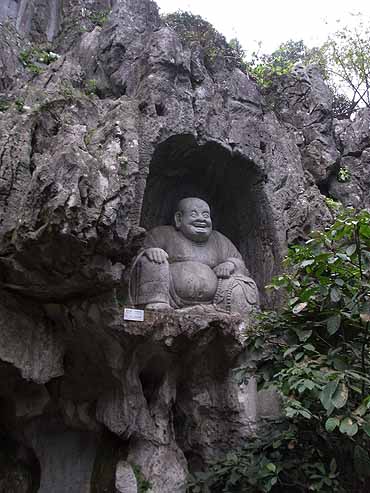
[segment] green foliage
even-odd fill
[[[111,11],[109,10],[90,10],[88,14],[88,18],[93,25],[96,26],[102,27],[108,20]]]
[[[138,493],[145,493],[149,491],[152,487],[151,483],[144,476],[139,465],[135,464],[131,465],[137,481]]]
[[[25,111],[24,104],[24,100],[20,98],[17,98],[14,103],[18,112],[23,113]]]
[[[337,89],[331,83],[330,85],[333,95],[333,101],[332,110],[333,114],[336,118],[341,120],[349,118],[354,111],[357,106],[344,94],[340,94]]]
[[[85,91],[85,93],[89,96],[98,94],[97,93],[97,82],[95,79],[91,79],[86,82]]]
[[[344,167],[340,167],[337,176],[337,180],[342,183],[350,181],[351,176],[350,172],[347,167],[343,166]]]
[[[306,65],[313,63],[323,66],[323,61],[320,50],[315,48],[311,49],[307,48],[302,40],[298,41],[290,40],[281,44],[277,50],[270,54],[262,54],[258,51],[252,53],[250,59],[247,63],[247,68],[249,72],[256,80],[259,85],[263,88],[270,88],[275,77],[289,74],[297,63]]]
[[[330,84],[335,94],[347,94],[347,105],[352,113],[357,107],[364,106],[370,107],[370,24],[369,19],[365,19],[360,13],[356,17],[356,23],[354,27],[345,26],[329,37],[327,41],[321,49],[323,56],[326,61],[326,68]]]
[[[212,69],[213,65],[220,55],[225,59],[228,67],[231,68],[237,67],[243,70],[246,68],[244,61],[244,53],[239,42],[234,38],[229,44],[223,35],[218,32],[211,24],[198,15],[179,10],[176,12],[162,16],[163,23],[175,30],[184,44],[190,46],[194,43],[198,44],[203,48],[204,54],[205,64],[208,69]]]
[[[48,49],[42,49],[33,47],[29,49],[21,51],[19,55],[19,58],[25,68],[26,68],[31,72],[37,75],[43,72],[46,67],[45,66],[49,65],[58,59],[59,55],[55,53]]]
[[[272,54],[261,54],[259,50],[251,55],[247,63],[247,69],[261,87],[267,89],[273,86],[274,78],[289,74],[297,63],[305,65],[314,64],[319,67],[325,79],[333,94],[333,113],[338,119],[347,118],[358,108],[362,106],[370,107],[370,24],[369,19],[365,19],[360,13],[356,15],[356,24],[352,27],[345,26],[330,36],[322,46],[309,49],[304,45],[303,41],[296,41],[290,40],[282,44]]]
[[[288,272],[273,279],[270,289],[285,290],[287,301],[283,311],[263,313],[254,333],[248,340],[249,349],[260,354],[258,377],[260,387],[273,387],[280,393],[284,411],[286,429],[275,429],[273,441],[254,442],[211,465],[205,476],[193,477],[188,490],[192,492],[263,492],[267,491],[306,492],[310,491],[351,493],[368,491],[370,472],[370,376],[370,213],[364,210],[357,213],[351,209],[342,209],[335,203],[336,218],[332,226],[324,231],[313,233],[307,243],[291,247],[286,263]],[[248,370],[242,367],[235,371],[240,379],[247,378]]]
[[[0,99],[0,112],[5,112],[10,108],[11,104],[7,99]]]
[[[63,81],[60,86],[61,88],[61,93],[63,94],[64,98],[68,100],[73,98],[74,94],[74,88],[71,83],[70,83],[67,81]]]
[[[194,473],[189,479],[187,492],[192,493],[237,493],[241,492],[256,493],[265,493],[276,490],[279,486],[285,486],[284,491],[291,493],[302,491],[318,491],[328,493],[339,491],[338,473],[335,459],[328,465],[324,464],[320,454],[314,446],[306,447],[306,445],[297,441],[297,428],[292,425],[286,430],[272,429],[260,434],[258,439],[251,440],[242,448],[229,453],[221,459],[210,462],[207,472]],[[301,460],[303,454],[306,461]]]

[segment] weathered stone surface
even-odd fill
[[[135,475],[132,468],[130,464],[124,461],[119,461],[116,468],[115,484],[116,492],[119,493],[138,493],[137,482]]]
[[[151,486],[150,492],[155,493],[171,493],[175,491],[179,493],[184,493],[186,480],[188,473],[186,461],[182,452],[175,443],[165,446],[144,441],[139,440],[130,445],[129,460],[139,465],[146,478],[148,478]]]
[[[1,337],[0,352],[0,360],[13,365],[20,370],[23,378],[38,383],[44,383],[63,374],[63,364],[64,346],[60,330],[52,324],[43,311],[29,302],[14,298],[5,292],[1,292],[0,307],[0,333]]]
[[[28,79],[27,74],[18,57],[21,50],[27,48],[27,43],[16,30],[13,24],[7,21],[0,22],[0,96],[3,103],[11,100],[11,91],[16,84],[24,78]]]
[[[57,493],[90,493],[91,489],[91,480],[97,449],[97,437],[86,432],[76,431],[59,428],[57,423],[48,423],[45,418],[42,422],[35,422],[33,426],[29,427],[26,431],[28,442],[32,447],[39,461],[41,470],[40,493],[50,493],[51,491]]]
[[[116,0],[69,0],[65,1],[61,0],[3,0],[0,6],[0,21],[9,20],[13,22],[19,32],[29,36],[33,41],[38,42],[53,41],[59,36],[61,46],[63,46],[63,40],[69,47],[72,41],[76,41],[84,29],[91,29],[99,19],[99,11],[109,11]]]
[[[309,171],[318,185],[327,180],[339,159],[339,153],[336,147],[334,137],[332,107],[332,96],[329,89],[324,82],[318,68],[314,66],[304,67],[298,64],[290,74],[276,79],[271,92],[270,98],[275,110],[285,122],[292,126],[302,157],[303,167]]]
[[[369,192],[370,184],[370,113],[369,109],[363,109],[358,111],[353,120],[347,120],[335,121],[335,134],[341,154],[340,166],[348,173],[348,180],[341,182],[338,179],[338,172],[332,176],[329,182],[329,191],[331,196],[345,204],[358,208],[365,207],[370,207],[370,196]]]
[[[184,47],[175,32],[162,24],[154,3],[148,0],[4,1],[0,7],[0,98],[11,104],[0,115],[0,393],[2,409],[0,427],[7,441],[5,470],[9,482],[0,485],[8,492],[36,491],[41,480],[42,491],[114,492],[120,461],[135,462],[152,485],[153,493],[182,493],[187,470],[199,469],[207,459],[245,441],[258,430],[260,421],[277,416],[279,403],[268,395],[259,396],[253,379],[241,390],[231,378],[231,368],[250,357],[244,353],[240,318],[197,309],[169,315],[146,311],[144,323],[123,321],[122,310],[127,304],[131,262],[142,245],[145,231],[170,222],[175,204],[184,196],[203,196],[214,212],[214,227],[234,242],[259,289],[262,306],[271,308],[277,301],[263,289],[279,268],[288,244],[304,240],[311,229],[322,227],[330,218],[324,195],[358,206],[369,205],[370,162],[369,111],[361,111],[353,121],[333,121],[330,93],[315,68],[299,69],[275,85],[274,94],[264,97],[249,76],[218,58],[212,67],[206,66],[200,46]],[[47,41],[60,57],[36,75],[19,61],[20,51]],[[350,180],[341,184],[337,179],[340,166],[349,170]]]

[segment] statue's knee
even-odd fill
[[[167,253],[165,259],[160,261],[150,258],[144,253],[138,260],[138,267],[141,273],[141,277],[147,280],[158,280],[165,281],[169,279],[169,264],[167,258]],[[165,254],[164,250],[161,251]]]

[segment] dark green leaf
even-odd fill
[[[335,428],[339,426],[340,422],[338,418],[328,418],[325,423],[325,427],[328,432],[332,432]]]
[[[332,404],[333,404],[335,408],[339,409],[343,407],[346,403],[348,399],[348,388],[342,381],[338,386],[332,397]]]
[[[298,303],[298,304],[294,306],[293,310],[292,310],[294,314],[297,314],[304,310],[307,306],[308,303],[306,302],[301,302],[303,303]]]
[[[273,472],[275,473],[276,471],[276,465],[272,463],[267,463],[269,464],[265,464],[267,465],[265,466],[268,471]]]
[[[337,288],[336,287],[332,287],[330,291],[330,298],[333,303],[337,303],[341,299],[342,295],[341,291]]]
[[[353,244],[349,246],[346,249],[346,253],[348,256],[352,256],[356,251],[356,244]]]
[[[346,417],[342,419],[340,424],[340,428],[339,428],[341,433],[346,434],[351,437],[355,435],[358,430],[358,426],[350,417]]]
[[[299,348],[297,347],[299,346],[294,346],[290,348],[285,351],[283,355],[283,358],[285,358],[290,355]]]
[[[309,260],[305,260],[301,263],[301,267],[303,268],[307,266],[311,265],[315,263],[315,260],[313,259],[307,259]]]
[[[340,327],[341,323],[341,316],[340,314],[336,314],[332,316],[327,320],[327,330],[330,335],[332,335],[336,333]]]
[[[368,422],[366,422],[366,423],[362,425],[362,428],[365,433],[370,437],[370,423]]]
[[[323,389],[320,394],[320,400],[323,406],[326,410],[329,410],[329,408],[335,405],[332,403],[332,399],[333,395],[337,389],[338,385],[338,381],[332,381],[328,383],[327,383]]]
[[[312,333],[312,331],[311,329],[305,330],[296,328],[295,331],[296,335],[297,333],[298,339],[302,342],[304,342],[311,337]]]

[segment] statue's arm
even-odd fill
[[[146,235],[143,246],[142,254],[146,257],[152,262],[159,264],[166,262],[168,259],[168,255],[164,247],[165,239],[164,233],[161,230],[161,228],[154,228],[153,230],[149,231]]]
[[[248,275],[249,275],[249,273],[242,258],[234,257],[231,257],[227,258],[226,262],[230,262],[234,265],[234,269],[233,274]]]
[[[214,271],[218,277],[229,277],[233,274],[245,275],[249,275],[248,271],[240,253],[232,242],[226,237],[219,232],[215,232],[216,236],[215,236],[219,251],[220,255],[222,261],[215,267]]]

